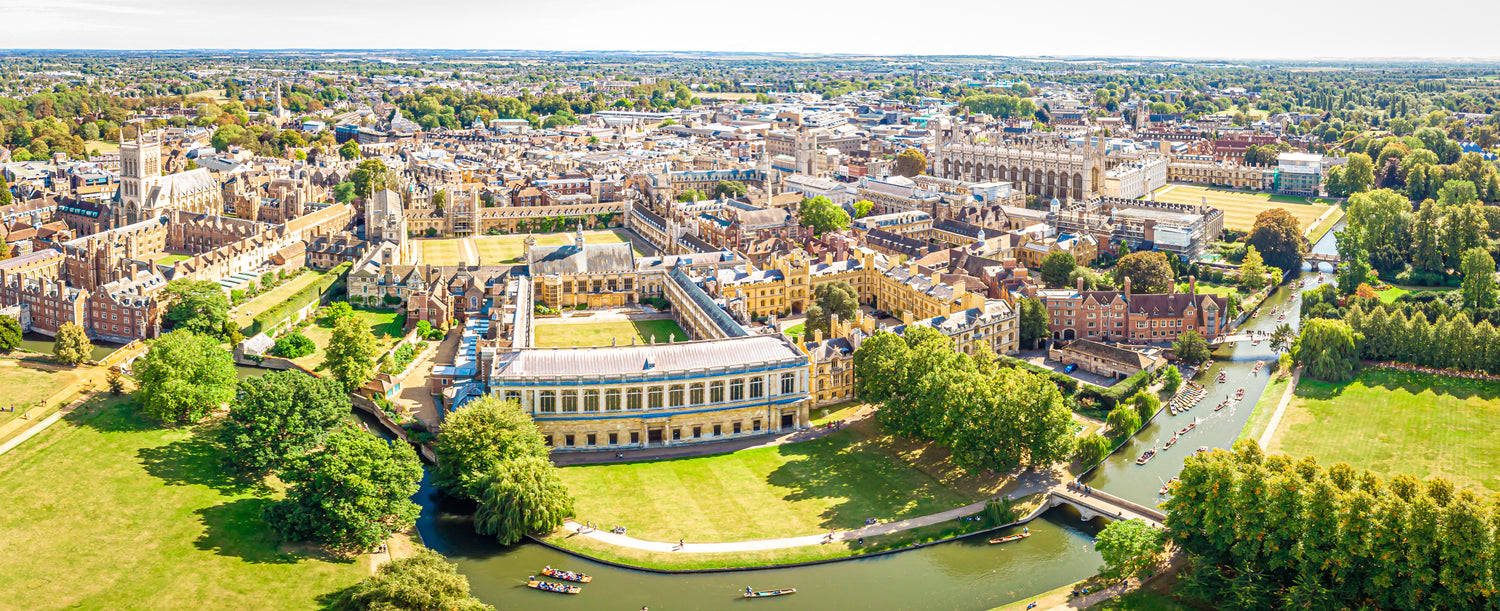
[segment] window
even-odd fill
[[[575,444],[575,438],[573,434],[565,435],[565,445],[568,447],[573,447]]]
[[[672,440],[677,441],[681,439],[682,429],[678,428],[674,428],[672,431]]]
[[[586,435],[586,445],[591,446],[596,445],[597,437],[596,439],[596,434],[591,433]]]
[[[609,445],[618,445],[618,433],[612,433],[614,432],[608,434],[608,441]]]
[[[724,401],[724,383],[721,381],[715,381],[710,384],[710,403],[720,403]]]
[[[702,430],[700,426],[694,426],[692,429],[692,437],[696,439],[702,437]]]
[[[663,405],[663,388],[660,386],[650,386],[647,391],[648,397],[648,402],[647,404],[649,409],[660,409]]]
[[[642,409],[642,392],[640,388],[636,387],[627,390],[627,410],[638,410]]]
[[[576,391],[562,391],[562,412],[578,412],[578,397]]]
[[[742,432],[742,423],[738,422],[734,422],[732,425],[732,432],[737,435]]]
[[[670,386],[669,393],[669,405],[672,407],[681,407],[684,403],[684,395],[685,389],[684,385],[678,384]]]
[[[764,378],[760,376],[750,378],[750,398],[754,399],[764,397]]]
[[[544,438],[544,444],[549,447],[553,446],[553,439],[552,435],[546,435]]]
[[[737,378],[730,381],[730,401],[739,401],[744,399],[744,380]]]
[[[713,436],[717,437],[722,435],[722,426],[716,423],[713,427]]]
[[[704,403],[704,384],[700,382],[690,385],[689,390],[689,404],[697,405]]]
[[[639,432],[638,431],[634,431],[630,433],[630,444],[640,444]]]
[[[796,374],[792,373],[783,373],[781,376],[781,394],[791,394],[795,392],[796,382]]]
[[[599,391],[595,390],[588,390],[584,392],[583,410],[589,412],[596,412],[600,410],[599,395]]]
[[[540,391],[539,407],[538,411],[548,413],[556,411],[556,403],[555,392],[550,390]]]
[[[752,425],[752,430],[759,432],[762,428],[762,424],[760,419],[754,419]]]

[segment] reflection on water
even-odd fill
[[[24,334],[20,345],[21,349],[48,355],[52,355],[55,342],[55,338],[34,332]],[[111,344],[95,341],[89,357],[92,361],[101,359],[120,347],[120,344]]]

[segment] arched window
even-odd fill
[[[663,407],[663,387],[658,385],[648,387],[648,402],[647,404],[649,409],[658,409]]]
[[[542,390],[539,395],[539,403],[538,412],[551,413],[556,411],[556,396],[555,391],[549,390]]]
[[[639,410],[643,408],[642,399],[642,390],[638,387],[634,387],[627,390],[627,410]]]
[[[682,407],[684,404],[685,386],[681,384],[675,384],[670,387],[669,392],[669,405],[672,407]]]
[[[704,404],[704,384],[701,382],[690,384],[688,403],[694,405]]]
[[[621,400],[621,391],[618,389],[610,389],[605,391],[605,409],[609,411],[618,411],[622,409]]]
[[[586,390],[584,393],[583,410],[587,412],[597,412],[600,408],[600,394],[598,390]]]

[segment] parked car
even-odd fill
[[[1063,373],[1067,374],[1071,374],[1077,368],[1077,364],[1075,363],[1066,365],[1063,369]]]

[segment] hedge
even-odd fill
[[[1134,374],[1106,389],[1101,389],[1090,386],[1084,386],[1077,392],[1081,398],[1091,398],[1099,405],[1106,409],[1111,409],[1143,388],[1149,383],[1150,375],[1145,369]]]
[[[329,270],[319,281],[300,290],[285,301],[256,316],[245,330],[243,335],[252,336],[276,327],[298,311],[310,304],[321,300],[326,293],[343,285],[345,278],[345,274],[352,265],[346,262]]]
[[[1071,395],[1078,391],[1079,384],[1076,379],[1051,369],[1039,366],[1015,357],[1004,355],[999,355],[996,361],[1003,367],[1015,367],[1046,376],[1057,385],[1064,395]]]

